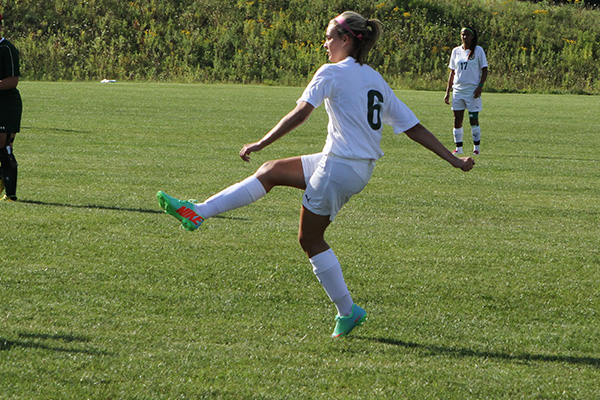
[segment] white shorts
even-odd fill
[[[470,112],[480,112],[482,109],[482,100],[481,96],[475,99],[471,93],[470,97],[457,96],[453,96],[451,109],[455,111],[459,111],[467,109]]]
[[[375,160],[359,160],[343,158],[332,154],[327,155],[318,154],[306,155],[301,157],[306,186],[303,198],[303,206],[317,215],[329,216],[331,222],[335,217],[344,204],[355,194],[359,193],[367,184],[372,174],[375,164]]]

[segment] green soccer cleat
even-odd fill
[[[205,219],[195,212],[193,205],[190,201],[180,200],[168,195],[162,191],[158,191],[156,196],[160,205],[165,211],[167,213],[178,219],[181,223],[184,229],[191,231],[198,229]]]
[[[332,338],[342,337],[347,335],[356,327],[362,325],[365,321],[367,317],[366,311],[354,303],[352,307],[352,312],[350,316],[345,316],[343,317],[338,314],[335,318],[336,322],[336,326],[334,331],[332,335]]]
[[[7,196],[6,194],[0,198],[0,202],[13,202],[17,201],[17,197],[15,196]]]

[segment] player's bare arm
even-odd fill
[[[483,87],[488,75],[488,69],[489,68],[485,67],[481,69],[481,75],[480,82],[477,88],[475,89],[474,94],[474,98],[477,98],[481,96]]]
[[[444,100],[446,104],[450,104],[450,92],[454,81],[455,71],[453,70],[451,70],[449,75],[446,92],[445,95]]]
[[[472,169],[475,163],[473,159],[469,157],[465,157],[459,158],[455,156],[428,130],[421,124],[419,123],[406,131],[405,133],[409,138],[425,147],[433,152],[443,159],[449,162],[453,167],[461,169],[466,172]]]
[[[279,123],[266,134],[260,141],[244,145],[240,152],[240,157],[246,162],[250,161],[249,155],[253,152],[259,151],[299,126],[306,121],[314,109],[312,105],[306,102],[299,102],[295,108],[279,121]]]

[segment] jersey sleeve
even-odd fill
[[[451,53],[451,55],[449,63],[448,68],[452,70],[456,70],[456,66],[455,53],[456,49],[453,49]]]
[[[419,120],[409,107],[404,104],[395,94],[390,87],[386,96],[388,97],[389,103],[385,109],[382,118],[383,123],[392,126],[395,134],[400,134],[413,127],[419,123]]]
[[[332,75],[328,64],[325,64],[317,71],[306,88],[301,96],[297,101],[297,103],[304,101],[316,108],[321,105],[325,98],[331,97],[333,90],[333,82]]]
[[[479,45],[478,47],[479,58],[480,64],[480,68],[484,68],[488,67],[488,64],[486,55],[484,50]]]
[[[2,45],[0,48],[0,69],[5,76],[0,77],[2,79],[9,77],[16,76],[20,76],[19,61],[19,55],[16,49],[12,48],[7,45]]]

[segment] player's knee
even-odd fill
[[[263,184],[267,184],[269,186],[275,186],[281,184],[283,177],[281,168],[279,168],[278,160],[273,160],[265,162],[256,172],[255,175]]]
[[[309,241],[305,234],[304,234],[301,229],[298,233],[298,241],[302,249],[306,252],[306,249],[309,245]]]
[[[478,112],[470,112],[469,115],[470,124],[471,126],[475,126],[479,125],[478,114]]]
[[[275,161],[271,160],[264,163],[259,167],[256,173],[258,175],[266,175],[272,173],[272,172],[275,168]]]
[[[4,167],[17,168],[18,164],[10,146],[5,146],[7,147],[0,148],[0,164]]]
[[[0,164],[4,167],[8,167],[15,168],[19,167],[16,159],[10,147],[11,146],[8,146],[0,148]]]
[[[0,165],[4,166],[8,166],[10,159],[9,154],[8,147],[0,147]]]
[[[298,238],[301,247],[306,254],[311,257],[324,251],[328,249],[329,247],[323,237],[319,235],[314,236],[310,235],[304,235],[300,231]]]
[[[314,237],[310,237],[312,236],[305,234],[301,229],[298,234],[298,240],[301,247],[306,253],[311,253],[316,246],[317,241],[316,241]]]

